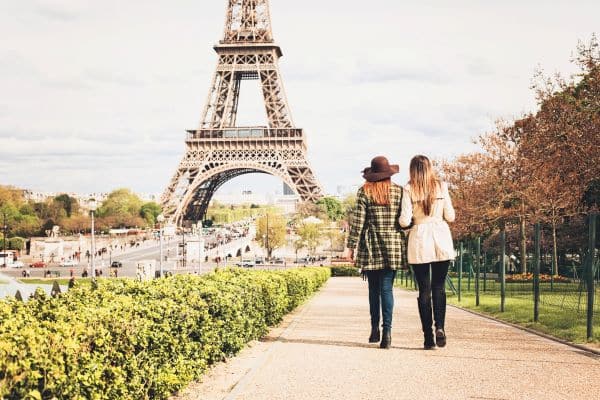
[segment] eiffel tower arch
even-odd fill
[[[224,183],[238,176],[251,173],[266,173],[280,178],[305,201],[315,201],[321,196],[322,190],[307,160],[307,148],[304,131],[294,125],[281,78],[277,60],[283,56],[280,47],[273,41],[268,0],[228,0],[224,37],[214,48],[218,56],[217,65],[198,129],[187,131],[186,152],[161,199],[164,214],[173,223],[181,224],[185,221],[198,221],[204,218],[212,196]],[[261,87],[269,126],[240,127],[236,125],[240,88],[242,80],[259,80]]]

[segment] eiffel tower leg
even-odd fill
[[[288,172],[293,182],[296,191],[303,201],[317,201],[322,195],[320,186],[307,162],[305,165],[290,167],[288,168]]]

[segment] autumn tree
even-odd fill
[[[304,244],[304,246],[308,249],[310,253],[314,254],[323,237],[323,228],[322,224],[316,223],[312,223],[308,222],[300,225],[297,229],[296,233],[301,239]]]
[[[267,257],[271,259],[273,250],[282,247],[286,242],[286,221],[282,215],[268,212],[266,214],[258,218],[256,222],[257,228],[256,239],[267,252]]]

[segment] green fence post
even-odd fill
[[[476,243],[476,269],[475,282],[476,302],[476,306],[479,306],[480,302],[479,284],[480,276],[481,253],[480,249],[481,239],[482,238],[478,237],[477,236]]]
[[[587,338],[590,342],[593,338],[593,323],[594,301],[595,288],[594,285],[594,267],[595,255],[596,233],[596,222],[597,216],[593,213],[589,215],[589,234],[588,253],[587,294]]]
[[[459,244],[459,253],[458,274],[458,299],[459,303],[461,301],[462,287],[462,278],[463,258],[463,244],[461,241]]]
[[[488,253],[484,252],[483,257],[483,280],[484,278],[483,285],[483,291],[486,292],[487,288],[487,254]]]
[[[540,273],[540,250],[541,232],[540,223],[535,223],[535,234],[534,243],[535,250],[533,264],[533,274],[534,306],[534,322],[538,322],[539,318],[540,285],[539,277]]]
[[[469,256],[469,260],[468,279],[468,292],[470,292],[471,282],[472,273],[473,267],[472,269],[473,257],[472,244],[473,243],[469,242],[468,249]]]
[[[503,225],[500,235],[500,244],[501,248],[500,257],[500,278],[501,294],[501,298],[500,311],[504,313],[505,307],[505,298],[506,294],[505,279],[505,272],[506,266],[505,262],[506,254],[506,237],[505,228]]]

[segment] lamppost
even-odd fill
[[[2,265],[7,267],[7,257],[6,248],[8,239],[7,237],[8,227],[7,220],[7,216],[6,212],[4,212],[3,231],[3,261]]]
[[[163,275],[163,225],[162,225],[165,219],[164,215],[161,212],[161,214],[157,216],[157,221],[159,224],[159,249],[160,247],[159,254],[159,266],[160,276],[162,279]]]
[[[95,281],[95,236],[94,215],[97,208],[97,203],[95,199],[91,198],[88,202],[91,215],[91,257],[90,270],[90,274],[92,281]]]

